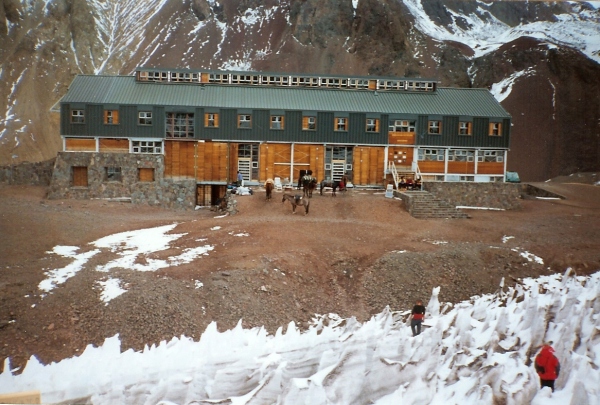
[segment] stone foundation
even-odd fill
[[[192,179],[175,181],[164,178],[164,156],[151,154],[107,153],[73,152],[60,152],[57,156],[48,192],[48,199],[130,199],[133,204],[144,204],[173,209],[194,209],[196,202],[196,181]],[[73,167],[87,167],[87,186],[74,186]],[[121,169],[121,179],[117,181],[108,181],[106,167],[117,167]],[[139,169],[154,169],[154,181],[140,181]]]
[[[422,189],[433,194],[438,198],[447,202],[455,206],[466,206],[487,208],[508,209],[520,209],[523,190],[522,184],[510,183],[484,183],[462,182],[424,182]]]

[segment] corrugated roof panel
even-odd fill
[[[416,114],[494,117],[505,118],[510,116],[487,89],[438,88],[435,93],[422,93],[382,91],[325,89],[289,87],[210,85],[137,82],[134,76],[76,76],[62,102],[134,105],[205,106],[225,108],[272,109],[322,111],[373,112],[385,114]]]

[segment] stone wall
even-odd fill
[[[521,203],[523,188],[521,184],[513,183],[484,183],[462,182],[424,182],[422,189],[431,193],[437,197],[455,206],[466,206],[487,208],[510,209],[517,209],[521,208]]]
[[[0,166],[0,183],[5,183],[11,185],[37,185],[48,186],[51,180],[55,159],[45,161],[32,163],[28,162],[23,162],[18,164],[6,166]]]
[[[57,156],[48,192],[48,199],[90,199],[94,198],[109,199],[130,199],[133,204],[144,204],[179,209],[194,209],[196,201],[196,180],[175,181],[164,178],[164,156],[151,154],[107,153],[73,152],[60,152]],[[73,186],[73,167],[87,167],[87,186]],[[121,181],[108,181],[106,167],[121,167]],[[143,182],[139,180],[139,172],[140,168],[150,168],[154,170],[154,181],[147,181]]]
[[[131,199],[132,203],[137,204],[144,204],[172,209],[193,209],[196,204],[196,180],[182,180],[176,181],[162,179],[161,181],[138,183],[132,186]]]

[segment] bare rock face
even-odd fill
[[[353,19],[353,11],[351,2],[342,0],[308,0],[294,2],[291,8],[290,15],[290,20],[293,26],[292,34],[301,44],[306,45],[315,46],[323,49],[327,48],[329,40],[341,38],[350,37]]]
[[[0,3],[0,34],[7,34],[8,24],[9,23],[15,24],[20,20],[21,10],[20,2],[17,0],[2,0]]]
[[[165,68],[221,69],[437,78],[442,86],[489,88],[514,74],[523,72],[502,104],[513,117],[511,152],[507,163],[508,169],[518,171],[524,181],[538,181],[576,171],[600,171],[598,86],[600,82],[600,66],[577,51],[563,47],[553,49],[535,39],[522,37],[483,57],[473,58],[475,51],[463,43],[436,40],[417,30],[413,16],[403,1],[391,0],[192,0],[184,2],[162,2],[158,0],[108,0],[102,3],[77,0],[51,0],[47,2],[24,2],[17,0],[0,0],[0,99],[7,100],[0,108],[0,165],[52,159],[61,147],[58,115],[49,110],[65,93],[75,74],[131,74],[137,66],[153,66]],[[557,13],[594,10],[584,3],[513,2],[499,1],[488,3],[466,1],[429,0],[420,2],[433,24],[469,30],[467,16],[475,15],[483,21],[500,21],[510,26],[536,21],[555,21]]]

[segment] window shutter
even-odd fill
[[[304,130],[308,129],[308,117],[304,116],[303,115],[302,122],[302,129]]]
[[[380,120],[379,119],[375,119],[375,132],[379,132],[380,130],[379,124]]]
[[[111,113],[113,113],[113,124],[119,124],[119,111],[117,110],[115,110]]]
[[[284,128],[284,121],[285,117],[283,116],[281,116],[281,128],[279,128],[283,130]]]
[[[214,121],[215,127],[219,127],[219,115],[220,114],[216,113],[214,115]]]
[[[204,122],[204,126],[207,127],[208,127],[209,123],[209,114],[207,113],[205,113]]]

